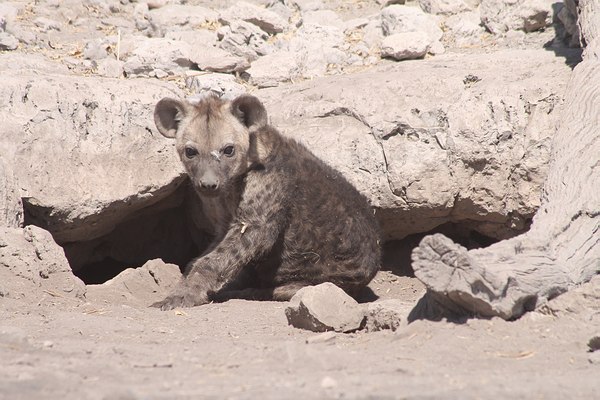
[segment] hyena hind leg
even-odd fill
[[[285,284],[277,287],[273,289],[273,300],[278,301],[288,301],[295,295],[297,291],[304,287],[312,285],[311,283],[303,282],[293,282],[291,283]]]

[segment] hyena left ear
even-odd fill
[[[238,120],[248,128],[254,130],[259,129],[267,125],[268,122],[267,117],[267,113],[264,106],[256,97],[249,95],[241,95],[231,102],[231,112]]]
[[[182,118],[185,116],[188,107],[181,101],[171,98],[164,98],[159,101],[155,107],[154,116],[155,123],[157,128],[162,135],[169,138],[175,138]]]

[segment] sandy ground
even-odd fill
[[[460,324],[444,322],[416,321],[395,331],[340,333],[315,333],[290,327],[284,314],[286,303],[235,300],[224,303],[166,312],[148,308],[119,305],[119,301],[88,302],[54,297],[49,294],[35,304],[0,298],[0,399],[166,399],[179,398],[237,399],[324,398],[359,399],[469,399],[473,398],[574,399],[600,398],[600,352],[589,352],[588,341],[600,332],[600,316],[587,321],[577,317],[556,317],[532,313],[515,322],[499,320],[473,320]],[[370,286],[381,299],[396,298],[409,302],[419,298],[425,290],[416,279],[397,276],[384,270]]]

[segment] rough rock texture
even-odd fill
[[[223,23],[228,24],[233,20],[240,19],[244,21],[249,22],[259,27],[267,33],[272,34],[283,32],[287,25],[286,21],[284,19],[274,12],[247,2],[240,1],[221,13],[219,18]]]
[[[381,25],[384,36],[388,36],[397,33],[420,31],[426,33],[432,42],[439,40],[442,37],[443,33],[435,16],[427,14],[420,9],[416,7],[401,5],[392,5],[383,9],[381,13]]]
[[[402,326],[406,325],[408,316],[414,304],[395,299],[390,299],[386,300],[381,300],[368,304],[367,309],[365,327],[366,331],[371,332],[386,330],[395,331]]]
[[[184,177],[171,145],[155,135],[152,118],[152,107],[162,96],[177,96],[181,94],[176,88],[157,82],[145,82],[145,91],[134,81],[90,78],[62,75],[28,75],[0,66],[4,80],[0,88],[0,120],[4,121],[0,129],[0,146],[6,166],[24,166],[12,169],[31,224],[35,223],[51,231],[56,241],[60,243],[93,239],[110,232],[120,220],[133,216],[136,211],[155,203],[172,193]]]
[[[584,321],[593,322],[600,322],[600,274],[594,277],[589,281],[574,289],[551,300],[546,304],[539,308],[539,312],[559,317],[563,316],[573,318],[577,318]]]
[[[23,229],[0,227],[0,298],[8,298],[39,302],[39,304],[55,301],[59,302],[82,298],[85,292],[85,287],[82,281],[73,276],[69,263],[65,257],[63,249],[54,242],[50,233],[40,228],[33,226],[28,226]]]
[[[345,77],[332,77],[261,91],[259,97],[264,100],[275,125],[284,133],[305,142],[315,153],[337,167],[369,198],[376,209],[386,238],[402,238],[411,233],[428,231],[446,222],[468,221],[475,230],[494,238],[510,237],[527,229],[528,222],[539,205],[540,186],[546,175],[546,167],[550,154],[550,140],[557,124],[563,91],[571,69],[547,51],[535,52],[535,57],[522,57],[518,50],[470,57],[466,67],[462,57],[454,55],[442,56],[422,61],[407,61],[390,67]]]
[[[289,324],[295,327],[318,332],[322,332],[332,330],[338,332],[351,332],[361,328],[365,318],[364,310],[355,300],[334,284],[330,283],[325,283],[314,286],[303,287],[294,295],[285,311]]]
[[[23,209],[21,200],[14,176],[14,173],[11,166],[7,165],[0,158],[0,227],[10,227],[14,228],[21,227],[24,221]]]
[[[506,319],[516,318],[526,312],[544,304],[549,300],[589,280],[600,272],[600,200],[596,188],[600,187],[600,173],[597,150],[600,146],[600,136],[597,128],[600,123],[600,60],[598,56],[600,47],[600,31],[596,22],[600,15],[600,4],[596,1],[581,1],[580,25],[588,46],[583,62],[576,66],[569,84],[559,130],[553,138],[552,160],[545,183],[541,207],[535,216],[531,230],[522,236],[500,242],[485,249],[468,251],[441,235],[427,236],[413,253],[413,266],[416,276],[427,285],[433,310],[451,309],[455,312],[471,313],[483,316],[499,316]]]
[[[215,73],[201,73],[191,75],[186,78],[186,87],[193,92],[197,94],[201,94],[212,93],[219,96],[232,99],[242,94],[246,93],[246,88],[236,80],[235,76],[229,74]]]
[[[482,23],[493,33],[504,33],[510,30],[522,30],[526,32],[532,32],[544,28],[552,23],[553,10],[552,7],[556,2],[552,0],[482,0],[480,8],[481,18]]]
[[[389,57],[398,60],[422,58],[427,52],[431,43],[427,35],[423,32],[406,32],[402,33],[397,33],[386,37],[381,44],[381,57]]]
[[[119,303],[135,307],[147,307],[153,303],[163,298],[178,282],[182,276],[179,267],[173,264],[167,264],[159,259],[147,261],[142,267],[133,269],[133,268],[126,269],[114,278],[107,281],[100,285],[88,285],[85,296],[87,300],[98,302],[115,302],[116,297],[120,299]]]

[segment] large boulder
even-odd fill
[[[466,56],[448,55],[421,61],[409,61],[359,74],[322,78],[283,87],[264,89],[257,94],[265,102],[275,127],[305,143],[318,155],[342,171],[370,200],[377,212],[386,239],[402,238],[411,233],[428,231],[446,222],[466,222],[480,233],[499,239],[513,236],[527,229],[530,220],[539,205],[542,184],[550,154],[550,139],[555,132],[564,89],[571,71],[563,60],[546,51],[510,51]]]
[[[39,73],[23,73],[14,68],[16,60],[7,65],[0,60],[0,67],[3,83],[0,87],[0,147],[5,171],[12,171],[29,218],[28,223],[33,223],[51,231],[56,241],[60,243],[95,239],[111,231],[118,223],[173,193],[184,177],[182,169],[173,149],[173,144],[162,137],[155,129],[152,115],[154,104],[164,96],[178,97],[182,94],[175,86],[153,81],[126,80]]]
[[[28,226],[23,229],[0,227],[0,298],[24,299],[41,303],[52,302],[61,302],[67,299],[71,301],[84,298],[85,288],[83,282],[74,276],[62,248],[54,242],[50,233],[35,226]]]

